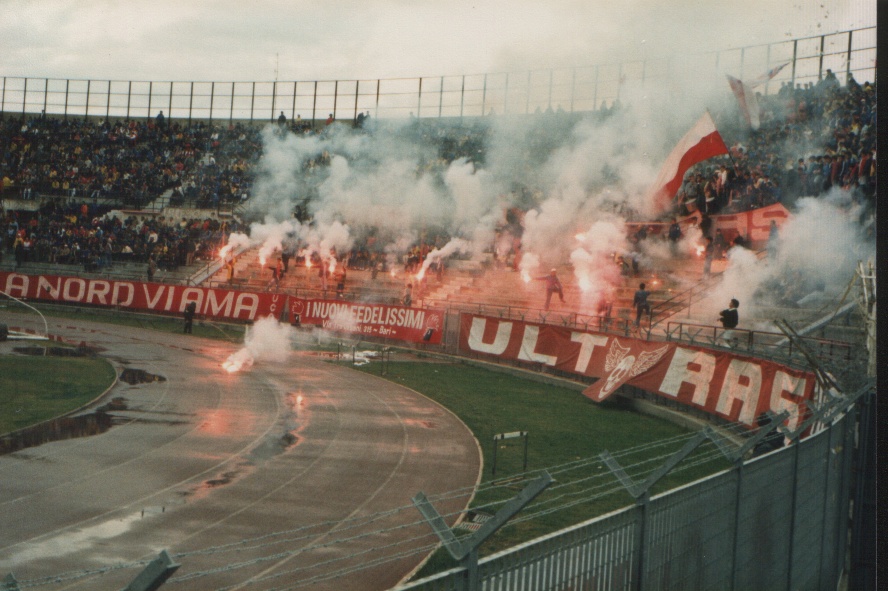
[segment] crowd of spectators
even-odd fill
[[[142,208],[168,190],[174,190],[174,204],[182,204],[187,200],[205,208],[242,200],[249,192],[252,181],[252,170],[261,153],[260,131],[252,126],[237,124],[226,126],[196,122],[186,125],[166,120],[161,113],[156,119],[112,121],[74,118],[36,117],[24,120],[14,117],[0,121],[0,168],[2,172],[0,191],[11,191],[26,199],[35,199],[38,195],[85,199],[114,199],[123,206]]]
[[[100,265],[124,258],[145,262],[152,255],[161,266],[174,267],[200,255],[202,246],[219,239],[228,228],[212,220],[177,220],[108,217],[95,198],[116,198],[120,205],[138,207],[172,188],[171,204],[211,208],[247,200],[262,151],[261,126],[196,122],[185,125],[163,119],[162,112],[156,119],[115,121],[41,117],[0,121],[0,160],[2,189],[12,187],[26,198],[41,194],[62,196],[66,199],[49,202],[36,213],[14,212],[1,221],[5,249],[21,259],[82,264],[97,260]],[[803,84],[783,83],[778,92],[759,96],[762,125],[755,131],[724,115],[718,119],[722,136],[730,140],[730,155],[704,161],[690,170],[676,198],[679,210],[667,216],[702,211],[709,214],[741,211],[778,202],[789,205],[800,196],[819,195],[837,186],[859,201],[875,201],[876,86],[871,83],[858,84],[850,74],[843,85],[829,69],[819,82]],[[413,118],[405,125],[370,124],[369,113],[349,124],[329,120],[317,126],[297,118],[289,121],[282,112],[277,122],[277,132],[319,136],[319,152],[306,158],[301,169],[303,200],[295,214],[301,221],[309,217],[307,203],[325,178],[333,156],[323,140],[339,126],[348,126],[355,133],[384,133],[417,149],[417,175],[442,173],[456,159],[464,159],[483,169],[490,145],[493,116],[458,121]],[[535,113],[513,143],[520,147],[511,168],[515,175],[511,200],[525,211],[542,197],[532,183],[533,171],[557,149],[581,117],[606,118],[630,108],[615,104],[586,115],[548,110]],[[372,244],[360,244],[354,263],[361,267],[375,267]],[[520,237],[520,229],[504,233]]]
[[[244,229],[236,222],[221,222],[212,218],[171,220],[164,217],[126,216],[105,206],[97,206],[86,202],[65,204],[60,201],[50,200],[36,212],[8,212],[0,221],[0,236],[4,237],[0,253],[14,257],[16,267],[29,262],[77,265],[88,271],[99,271],[116,263],[148,263],[151,259],[160,270],[174,270],[180,266],[214,258],[230,232]]]
[[[762,123],[758,130],[730,130],[732,136],[745,136],[742,140],[731,142],[730,155],[707,161],[693,168],[686,177],[677,199],[684,213],[697,210],[711,214],[741,211],[778,202],[790,205],[801,196],[819,196],[834,187],[847,191],[855,201],[874,204],[876,187],[875,159],[876,153],[876,86],[868,82],[861,85],[850,75],[842,86],[833,72],[828,70],[818,83],[795,84],[784,82],[777,93],[758,97],[762,112]]]

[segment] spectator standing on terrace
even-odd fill
[[[557,271],[554,267],[547,276],[537,277],[537,280],[546,281],[546,299],[544,308],[548,311],[553,293],[557,293],[562,303],[564,303],[563,290],[562,284],[557,276]]]
[[[273,285],[276,291],[280,289],[280,282],[282,271],[282,262],[278,259],[277,263],[272,269],[272,278],[267,287],[267,289],[271,289]]]
[[[711,267],[714,255],[714,242],[711,236],[705,236],[704,265],[704,278],[709,279],[711,272]]]
[[[149,282],[153,281],[157,266],[155,260],[153,256],[149,256],[147,267],[147,277]]]
[[[677,252],[677,245],[682,236],[681,228],[676,218],[673,218],[671,225],[669,227],[667,236],[670,243],[671,249],[674,256]]]
[[[412,305],[412,291],[413,287],[411,283],[408,283],[405,288],[402,300],[404,306],[409,307]]]
[[[196,303],[192,301],[187,304],[184,311],[184,330],[183,328],[185,334],[192,334],[193,321],[196,311]]]
[[[719,319],[722,325],[725,330],[719,339],[725,342],[730,346],[736,345],[736,338],[733,329],[737,327],[739,323],[739,316],[738,312],[739,302],[737,299],[731,299],[728,308],[719,312]]]
[[[777,251],[777,247],[779,239],[779,232],[776,221],[772,220],[770,223],[769,233],[767,249],[768,253],[768,258],[772,260],[776,259]]]
[[[715,259],[723,259],[728,248],[727,240],[725,239],[721,229],[717,229],[715,235],[713,244],[714,248],[714,255],[713,255]]]
[[[635,292],[633,300],[633,305],[636,309],[636,319],[635,324],[636,328],[640,326],[641,317],[646,313],[650,315],[651,309],[648,299],[650,292],[646,288],[646,283],[639,283],[639,289]]]
[[[338,298],[344,297],[344,292],[347,272],[345,263],[337,270],[336,281],[336,293]]]
[[[289,265],[289,261],[291,257],[291,253],[289,247],[285,247],[281,253],[281,259],[283,267],[282,269],[282,273],[287,273]]]
[[[699,223],[699,228],[701,232],[704,237],[711,237],[712,225],[712,218],[705,213],[701,213],[701,217]]]

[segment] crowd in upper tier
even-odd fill
[[[55,195],[36,212],[4,211],[0,221],[3,250],[21,260],[106,264],[119,257],[147,260],[150,255],[170,267],[187,262],[235,228],[210,219],[171,220],[104,216],[111,208],[96,205],[114,200],[118,207],[138,208],[171,189],[170,203],[217,209],[249,199],[262,149],[262,125],[195,122],[188,124],[165,119],[162,114],[146,121],[37,117],[26,119],[11,116],[0,121],[0,197],[17,196],[27,199]],[[676,198],[676,209],[666,216],[697,211],[712,213],[740,211],[777,202],[791,205],[797,197],[820,194],[837,186],[858,201],[876,202],[876,84],[859,84],[850,74],[843,85],[829,69],[820,81],[803,85],[784,82],[777,93],[759,96],[761,127],[752,131],[736,114],[717,113],[720,131],[730,146],[730,155],[707,160],[690,169]],[[417,174],[435,174],[462,157],[484,168],[491,135],[489,118],[467,119],[461,122],[412,118],[408,125],[386,126],[370,120],[369,113],[343,126],[354,128],[352,133],[388,133],[396,140],[421,145]],[[581,118],[604,119],[630,107],[616,104],[591,113],[542,112],[531,115],[517,157],[513,196],[525,210],[541,199],[540,188],[529,183],[535,164],[544,162]],[[300,219],[310,218],[310,202],[332,159],[329,150],[322,148],[302,164],[300,190],[305,198],[293,214]],[[319,136],[322,145],[334,118],[316,126],[300,119],[288,120],[282,113],[276,132]]]
[[[159,115],[149,121],[121,120],[116,122],[75,118],[36,117],[25,120],[13,117],[0,121],[0,165],[2,184],[0,190],[11,191],[27,200],[42,196],[56,196],[80,200],[113,199],[126,207],[142,208],[169,189],[177,189],[176,197],[209,207],[243,199],[249,192],[252,181],[252,170],[261,153],[260,130],[253,126],[240,124],[221,126],[197,122],[187,125],[170,121]]]
[[[759,97],[763,121],[757,131],[745,131],[743,140],[731,142],[730,156],[711,159],[695,167],[686,177],[677,199],[684,211],[701,210],[711,213],[741,211],[777,202],[790,205],[800,196],[818,196],[834,187],[850,192],[856,200],[874,203],[876,187],[876,86],[868,82],[861,85],[850,74],[844,87],[832,71],[828,70],[819,82],[793,86],[790,82],[783,83],[777,93]]]

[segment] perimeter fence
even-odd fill
[[[875,386],[871,383],[848,396],[829,394],[809,406],[813,413],[791,432],[781,424],[788,414],[772,415],[770,425],[728,439],[724,429],[704,428],[658,468],[631,475],[606,451],[592,464],[602,464],[635,501],[633,505],[480,559],[477,550],[461,554],[461,566],[398,587],[398,591],[528,591],[590,589],[600,590],[765,589],[834,589],[845,576],[853,582],[848,588],[875,590],[875,561],[868,551],[876,537],[869,518],[875,507],[874,466]],[[713,455],[724,455],[733,467],[666,493],[654,495],[650,492],[663,476],[695,460],[691,454],[705,442],[714,443]],[[174,560],[188,560],[188,556],[163,554],[141,573],[151,585],[132,589],[157,588],[167,577],[176,582]],[[16,589],[47,584],[42,581],[17,581],[9,574],[0,589]],[[113,567],[72,573],[71,577],[100,576]],[[775,444],[774,427],[784,447],[768,453],[759,444]],[[563,504],[574,502],[559,491],[548,502]],[[294,589],[311,584],[310,578],[285,587]],[[475,534],[454,542],[466,547]],[[584,478],[600,478],[608,473],[597,472]],[[145,563],[135,563],[118,567],[135,568]],[[323,577],[340,577],[337,570]],[[415,552],[429,552],[425,546]]]
[[[855,458],[872,452],[869,441],[858,437],[858,413],[862,414],[859,425],[872,424],[874,387],[869,385],[849,397],[826,404],[794,432],[782,432],[790,444],[780,449],[746,461],[743,457],[760,441],[750,440],[738,449],[721,442],[720,449],[735,464],[732,468],[686,486],[652,497],[647,493],[657,477],[635,484],[606,453],[601,456],[636,500],[636,504],[478,560],[467,560],[459,567],[396,588],[400,591],[430,591],[657,590],[781,590],[836,589],[847,572],[849,513]],[[856,562],[852,577],[862,589],[875,589],[873,565]],[[802,439],[802,431],[812,427],[817,433]],[[685,456],[678,454],[672,467]]]
[[[876,50],[876,26],[835,33],[705,53],[575,67],[506,72],[392,79],[240,82],[98,80],[3,77],[0,92],[0,111],[6,114],[100,117],[109,118],[150,118],[162,110],[166,116],[180,120],[237,121],[259,122],[276,120],[282,112],[289,120],[324,121],[331,115],[338,120],[354,120],[359,113],[369,112],[374,118],[401,119],[412,117],[475,117],[492,114],[525,114],[551,109],[572,112],[591,111],[625,97],[627,87],[671,87],[670,83],[688,73],[697,77],[727,73],[742,79],[752,79],[780,65],[788,64],[761,89],[764,94],[776,92],[783,83],[802,84],[819,81],[831,69],[842,81],[851,73],[861,82],[875,80]]]

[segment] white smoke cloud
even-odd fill
[[[221,366],[229,373],[233,373],[250,369],[257,360],[281,363],[286,360],[290,350],[295,331],[291,325],[278,322],[272,315],[260,319],[246,329],[244,343],[244,347],[229,356]]]
[[[815,295],[820,302],[841,295],[853,278],[857,261],[875,257],[875,240],[865,235],[858,221],[861,213],[860,206],[852,204],[841,190],[835,189],[825,196],[803,198],[798,201],[792,216],[780,229],[776,256],[758,256],[750,250],[734,247],[728,253],[728,264],[721,281],[703,307],[704,314],[712,315],[725,306],[732,297],[741,301],[741,311],[749,321],[768,321],[774,319],[762,317],[764,310],[772,306],[796,306],[804,299],[810,302]]]
[[[593,309],[601,299],[608,299],[612,286],[620,280],[620,269],[615,262],[615,255],[620,256],[626,253],[627,243],[623,221],[619,219],[602,219],[594,222],[587,231],[576,236],[578,247],[571,252],[570,259],[573,266],[574,275],[580,288],[585,305]]]
[[[224,259],[232,252],[242,247],[250,247],[253,243],[248,235],[240,232],[232,232],[229,236],[226,245],[221,248],[219,254],[220,258]]]
[[[434,262],[445,259],[454,254],[460,252],[469,252],[471,246],[469,242],[455,237],[440,249],[436,248],[429,252],[423,262],[420,270],[417,274],[417,278],[421,279],[425,274],[428,269]]]

